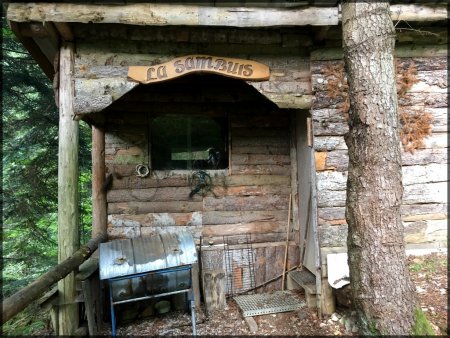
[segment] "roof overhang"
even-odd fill
[[[328,0],[319,2],[324,6],[311,6],[308,1],[290,1],[274,3],[268,1],[259,3],[244,1],[247,5],[232,6],[229,2],[222,6],[216,4],[216,1],[202,5],[184,4],[161,4],[150,2],[118,4],[72,3],[37,3],[15,2],[6,5],[7,18],[14,33],[20,41],[30,53],[49,78],[53,78],[55,71],[54,65],[60,41],[72,41],[77,40],[70,25],[75,23],[114,24],[153,26],[196,26],[265,28],[272,27],[315,26],[325,27],[340,24],[340,6],[337,1]],[[447,20],[447,6],[443,3],[434,5],[414,4],[391,4],[391,16],[394,21],[423,22]]]

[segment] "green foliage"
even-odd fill
[[[433,329],[429,322],[424,313],[420,308],[416,308],[414,315],[415,321],[412,331],[412,335],[425,336],[429,336],[434,335],[436,334]]]
[[[439,268],[448,266],[447,265],[447,260],[444,258],[438,256],[432,255],[431,257],[421,258],[416,258],[413,262],[409,267],[410,271],[415,272],[421,271],[422,272],[426,274],[431,273],[435,273]]]
[[[40,310],[36,304],[32,304],[24,310],[18,314],[12,319],[7,322],[2,326],[3,334],[6,336],[25,336],[34,334],[45,329],[49,326],[49,322],[48,313]]]
[[[7,26],[5,18],[2,18],[3,56],[1,63],[3,69],[2,76],[2,101],[3,157],[2,161],[3,179],[3,220],[2,233],[3,237],[2,296],[7,297],[30,283],[57,263],[57,211],[58,189],[58,132],[59,114],[55,105],[51,81],[44,74],[27,52],[16,40]],[[80,242],[87,242],[91,224],[90,139],[91,131],[88,125],[80,123],[80,149],[79,154],[80,168]],[[23,327],[26,320],[19,316],[9,323],[8,327],[15,328],[15,320],[19,321],[24,331],[10,334],[27,334],[26,329],[32,329],[36,323],[31,321]]]

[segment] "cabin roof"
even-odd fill
[[[53,78],[55,72],[53,64],[61,41],[75,41],[78,37],[74,26],[83,24],[96,25],[112,24],[117,25],[162,26],[235,27],[260,28],[293,27],[297,26],[324,27],[340,24],[340,0],[268,0],[264,1],[248,0],[235,0],[221,1],[215,0],[196,2],[179,0],[166,4],[153,0],[142,0],[114,2],[97,1],[84,3],[76,1],[61,0],[57,2],[37,3],[17,2],[6,4],[7,18],[14,33],[49,78]],[[447,12],[446,1],[432,1],[394,0],[391,4],[391,13],[393,21],[424,22],[440,22],[446,26]]]

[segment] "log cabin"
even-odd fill
[[[204,269],[226,269],[224,249],[230,236],[241,236],[251,248],[254,267],[254,285],[259,293],[281,289],[286,270],[302,272],[286,276],[287,288],[305,288],[309,305],[326,314],[334,313],[333,283],[338,280],[327,261],[345,271],[347,225],[345,219],[347,152],[344,136],[348,129],[345,74],[343,70],[340,2],[335,0],[307,1],[246,1],[222,2],[210,0],[199,3],[179,2],[132,1],[121,4],[89,2],[10,3],[6,8],[9,24],[17,37],[52,81],[59,110],[59,262],[69,258],[79,248],[77,208],[78,123],[88,123],[92,128],[92,175],[93,237],[107,233],[107,240],[142,237],[165,231],[189,230],[195,238]],[[447,6],[444,1],[391,1],[391,16],[397,30],[396,55],[399,83],[399,102],[407,129],[423,128],[422,132],[402,134],[404,192],[402,210],[407,250],[443,250],[447,244],[447,108]],[[58,334],[71,334],[78,329],[75,274],[71,273],[59,283]]]

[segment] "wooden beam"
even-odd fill
[[[394,51],[395,57],[403,58],[408,57],[418,57],[416,58],[425,57],[429,58],[442,57],[447,57],[448,53],[447,47],[446,43],[441,45],[411,45],[397,46]],[[311,52],[311,61],[341,60],[343,59],[343,52],[342,48],[321,48]]]
[[[79,220],[78,199],[78,145],[79,139],[78,122],[74,120],[73,104],[74,96],[73,68],[74,60],[74,46],[70,42],[62,45],[60,50],[59,113],[60,117],[59,126],[58,184],[58,262],[62,262],[72,255],[77,249],[79,245],[79,233],[78,224]],[[57,284],[60,295],[60,303],[64,305],[59,306],[59,335],[72,335],[78,327],[78,307],[75,302],[76,294],[75,275],[73,272]]]
[[[94,237],[100,234],[106,233],[107,229],[107,215],[106,188],[104,187],[105,175],[105,133],[103,128],[93,125],[92,128],[92,210],[93,214],[92,235]]]
[[[115,23],[137,25],[151,25],[158,26],[177,25],[200,26],[266,27],[273,26],[312,25],[316,26],[327,25],[335,25],[339,23],[337,7],[311,7],[290,9],[237,7],[218,7],[191,5],[147,4],[106,5],[90,4],[37,3],[10,3],[7,15],[9,20],[20,22],[38,21],[94,23]]]
[[[411,4],[404,4],[402,5],[399,4],[390,6],[391,18],[393,21],[397,21],[401,20],[406,21],[434,21],[447,20],[448,14],[447,9],[447,5],[444,4],[440,5],[433,5]]]
[[[21,30],[17,22],[10,22],[11,29],[14,33],[19,41],[27,50],[30,54],[36,61],[45,74],[48,78],[53,79],[54,73],[53,65],[41,50],[32,37],[25,37],[21,34]]]
[[[74,34],[69,24],[68,24],[64,22],[54,22],[55,27],[61,36],[63,40],[69,42],[74,40]]]
[[[27,286],[6,299],[2,303],[2,324],[10,319],[20,312],[33,301],[37,299],[52,285],[66,276],[73,271],[93,253],[101,242],[106,241],[106,234],[92,239],[84,246],[72,255],[52,269],[41,276],[36,280]]]
[[[220,7],[171,4],[142,4],[110,5],[55,3],[10,3],[7,16],[10,21],[24,22],[37,21],[96,23],[115,23],[137,25],[149,25],[160,26],[173,25],[206,26],[262,27],[275,26],[302,26],[309,25],[318,26],[337,25],[340,20],[337,6],[333,7],[302,7],[286,9],[282,8],[229,7]],[[394,21],[402,20],[407,21],[438,21],[447,19],[447,10],[446,5],[424,5],[414,4],[402,5],[391,5],[391,16]]]

